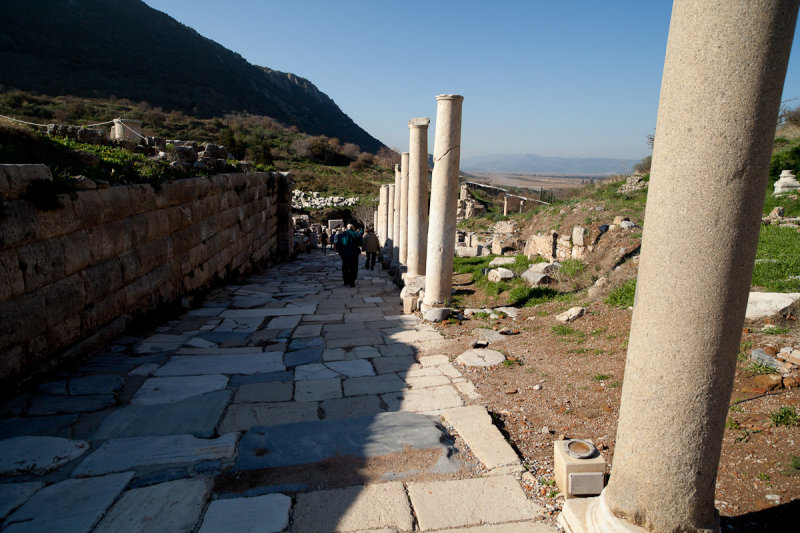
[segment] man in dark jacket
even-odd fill
[[[363,238],[363,247],[366,254],[366,258],[365,269],[374,270],[377,254],[380,248],[380,243],[377,235],[373,232],[372,228],[368,228],[367,232]]]
[[[358,260],[360,253],[360,247],[363,243],[362,239],[355,230],[353,224],[348,224],[347,230],[339,234],[336,247],[342,261],[342,273],[345,286],[355,287],[355,281],[357,276],[358,264]]]

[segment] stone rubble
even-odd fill
[[[308,193],[294,189],[292,199],[292,209],[301,209],[308,208],[313,209],[345,207],[351,207],[358,204],[360,197],[350,197],[350,198],[335,196],[323,197],[316,191]]]

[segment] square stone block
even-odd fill
[[[568,499],[579,495],[571,492],[570,489],[570,475],[578,473],[599,473],[602,477],[605,471],[606,463],[604,456],[598,453],[596,456],[585,459],[580,459],[569,455],[566,451],[567,440],[554,441],[554,476],[559,489]],[[578,479],[576,487],[580,490],[585,489],[587,481],[583,479]],[[587,495],[589,494],[584,492],[580,495]],[[591,480],[587,482],[591,485]],[[599,489],[602,490],[602,484]]]

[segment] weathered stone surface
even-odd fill
[[[800,304],[800,293],[775,293],[751,292],[748,299],[746,314],[746,319],[756,319],[768,317],[778,314],[784,315],[792,311],[796,311]]]
[[[315,463],[331,457],[349,455],[357,457],[375,457],[403,451],[407,449],[440,449],[445,453],[448,447],[441,442],[442,431],[431,419],[421,415],[405,412],[388,412],[365,417],[298,423],[267,427],[254,427],[242,437],[239,447],[240,455],[236,467],[243,470]],[[265,449],[271,452],[267,454],[261,453]]]
[[[489,264],[489,268],[494,268],[514,264],[516,261],[516,257],[495,257]]]
[[[439,530],[438,533],[559,533],[560,530],[541,522],[522,521],[524,522],[516,522],[501,524],[486,525],[473,527],[452,529]]]
[[[114,472],[119,472],[147,466],[188,463],[205,460],[229,458],[234,455],[238,436],[234,433],[227,433],[215,439],[199,439],[189,435],[120,438],[108,440],[82,462],[73,472],[75,477],[94,476]]]
[[[292,503],[290,498],[282,494],[269,494],[260,496],[218,500],[211,502],[205,514],[199,533],[225,533],[233,531],[247,533],[278,533],[285,530],[289,521],[289,511]]]
[[[587,309],[583,307],[573,307],[564,312],[559,314],[555,316],[555,319],[559,321],[564,323],[568,323],[578,319],[584,315]]]
[[[257,354],[246,354],[195,356],[174,356],[154,374],[158,376],[183,376],[213,374],[251,374],[276,372],[285,370],[283,363],[283,352],[265,352]]]
[[[295,381],[330,379],[331,378],[338,378],[339,374],[321,363],[316,363],[312,364],[308,364],[295,367]]]
[[[547,274],[539,272],[533,271],[533,266],[523,273],[521,277],[531,286],[535,286],[548,285],[552,283],[552,278]]]
[[[320,405],[325,415],[324,418],[328,420],[370,416],[383,411],[380,406],[380,401],[378,396],[374,395],[332,399],[323,401]]]
[[[369,361],[362,359],[357,360],[345,361],[333,361],[325,364],[330,369],[346,377],[359,377],[375,375],[375,371]]]
[[[155,405],[176,402],[192,397],[223,389],[227,386],[229,378],[219,374],[212,374],[208,375],[151,378],[145,381],[131,401],[132,405]]]
[[[503,466],[520,464],[519,458],[500,432],[492,423],[491,417],[483,406],[468,406],[448,410],[443,413],[444,420],[451,425],[464,440],[470,449],[486,468],[490,470]]]
[[[498,282],[513,279],[515,275],[514,276],[514,272],[509,269],[503,268],[497,268],[490,270],[487,276],[487,279],[492,282]]]
[[[19,436],[41,435],[60,436],[69,435],[70,428],[78,420],[79,414],[17,418],[10,418],[0,419],[0,433],[3,437],[8,438]]]
[[[93,531],[97,533],[141,533],[153,531],[191,531],[199,516],[211,491],[212,485],[211,479],[199,477],[191,479],[182,479],[130,490],[124,493],[120,500],[116,502]]]
[[[381,398],[387,406],[390,411],[430,412],[459,407],[463,404],[462,400],[454,388],[449,385],[420,389],[416,389],[390,393],[381,395]]]
[[[378,374],[384,374],[402,371],[406,371],[416,363],[416,360],[413,356],[409,355],[407,356],[392,356],[373,359],[373,364]]]
[[[484,478],[439,482],[418,483],[414,482],[408,484],[408,492],[421,529],[425,531],[527,520],[531,520],[543,510],[528,500],[518,482],[512,476],[497,476]]]
[[[241,385],[237,390],[234,400],[235,403],[279,402],[291,401],[293,394],[293,387],[292,383],[284,382],[269,382],[265,383],[253,383]]]
[[[320,362],[322,357],[323,352],[322,348],[308,348],[295,351],[287,352],[283,357],[283,364],[288,368]]]
[[[420,357],[419,362],[422,367],[431,367],[449,363],[449,358],[445,355],[434,355],[430,356]]]
[[[473,349],[465,352],[458,356],[457,361],[467,366],[486,367],[498,365],[502,363],[505,359],[505,356],[501,353],[497,351],[489,349]]]
[[[299,402],[312,402],[342,397],[342,387],[340,379],[338,378],[319,379],[303,381],[299,381],[295,383],[295,400]]]
[[[255,426],[268,426],[318,420],[318,404],[314,402],[282,402],[280,403],[251,403],[235,404],[228,408],[219,429],[221,433],[247,430]]]
[[[86,453],[89,448],[89,443],[85,441],[46,436],[19,436],[0,441],[0,475],[16,475],[26,473],[37,475],[43,475],[51,471],[55,470]]]
[[[132,405],[118,409],[104,418],[100,426],[92,435],[92,440],[101,440],[120,437],[139,437],[189,434],[201,438],[209,438],[213,436],[218,422],[230,399],[231,391],[222,390],[192,397],[174,403],[155,405]]]
[[[271,308],[243,309],[239,310],[231,309],[224,311],[220,316],[233,319],[246,318],[257,318],[274,317],[292,315],[310,315],[314,313],[316,309],[316,304],[305,304],[301,305],[288,305],[283,308]]]
[[[388,531],[412,531],[413,518],[406,494],[402,484],[398,482],[380,484],[299,494],[294,513],[293,533],[318,533],[372,531],[384,528]]]
[[[8,514],[22,505],[36,492],[44,486],[44,483],[38,482],[30,482],[28,483],[12,483],[0,484],[0,521],[5,518]]]
[[[4,531],[11,532],[53,531],[64,532],[89,532],[111,505],[133,476],[133,472],[127,472],[85,479],[69,479],[49,486],[37,492],[21,507],[10,516],[4,524]]]
[[[112,395],[68,396],[54,396],[38,395],[33,398],[30,406],[26,414],[39,416],[44,415],[51,415],[63,413],[81,413],[98,411],[111,406],[117,403]]]
[[[429,322],[440,322],[447,319],[451,313],[451,309],[447,308],[431,308],[423,313],[423,319]]]

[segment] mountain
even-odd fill
[[[616,174],[629,172],[639,160],[632,160],[601,158],[581,158],[551,157],[532,154],[515,154],[501,155],[492,155],[466,158],[462,158],[460,167],[466,171],[479,172],[518,173],[556,174],[571,175],[595,175]]]
[[[179,110],[202,118],[238,113],[265,115],[311,135],[324,135],[359,145],[362,151],[375,152],[384,145],[353,122],[335,103],[308,80],[294,75],[252,65],[235,53],[138,0],[0,0],[0,83],[5,91],[12,88],[51,95],[73,95],[87,97],[114,97],[146,102],[165,111]],[[220,14],[224,17],[224,4],[219,4]]]

